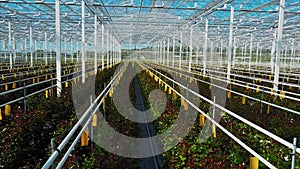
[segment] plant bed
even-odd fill
[[[204,142],[200,142],[199,137],[201,133],[202,127],[199,126],[199,121],[197,120],[189,134],[185,137],[183,141],[173,148],[163,154],[164,160],[165,168],[245,168],[249,167],[249,159],[252,155],[225,134],[217,129],[217,138],[212,137]],[[245,143],[269,161],[274,165],[280,168],[288,168],[291,164],[290,157],[291,150],[271,139],[249,126],[230,116],[225,114],[219,123]],[[279,133],[278,128],[279,126],[282,135],[288,136],[287,131],[292,135],[299,134],[298,130],[294,129],[300,124],[294,119],[295,124],[289,125],[291,116],[290,116],[285,113],[271,111],[270,115],[264,114],[260,116],[257,110],[258,103],[254,105],[250,102],[244,105],[241,104],[241,100],[232,94],[232,98],[226,102],[226,108],[230,109],[251,121],[256,123],[267,129],[274,129],[276,135]],[[154,90],[157,85],[157,83],[145,73],[141,74],[140,81],[144,81],[147,85],[144,85],[149,88],[144,90],[148,93],[148,91]],[[179,111],[167,104],[166,110],[161,116],[162,119],[170,119],[170,123],[174,122],[177,116],[173,116],[174,112]],[[211,94],[211,90],[208,89],[208,85],[205,85],[198,83],[200,94],[209,98]],[[202,100],[199,107],[208,114],[210,105]],[[157,127],[161,127],[163,132],[169,125],[161,123],[155,126]],[[300,157],[297,153],[297,164],[299,167],[299,161]],[[260,162],[260,168],[268,168],[266,167]],[[163,115],[170,110],[173,111],[167,115]],[[282,118],[286,122],[281,123]],[[250,93],[254,95],[258,93]],[[293,140],[287,140],[291,142]],[[284,133],[282,128],[284,128]]]

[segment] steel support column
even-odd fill
[[[64,62],[66,65],[67,61],[67,40],[65,36],[64,38]]]
[[[249,70],[251,70],[251,64],[252,58],[252,54],[253,40],[253,35],[251,32],[250,39],[250,46],[249,59]]]
[[[85,60],[86,60],[85,57],[85,4],[84,0],[81,1],[82,15],[82,42],[81,47],[82,63],[82,83],[85,83],[85,73],[86,75]]]
[[[206,67],[207,57],[207,51],[208,35],[208,19],[206,19],[205,30],[204,44],[203,53],[203,60],[202,58],[203,64],[203,76],[207,75],[206,74],[206,69],[207,65]]]
[[[279,13],[279,20],[278,27],[277,38],[276,55],[275,70],[274,83],[274,87],[273,87],[275,92],[277,92],[278,88],[279,75],[280,63],[280,55],[282,44],[281,45],[282,41],[283,24],[284,22],[284,12],[285,0],[280,0]]]
[[[192,58],[192,54],[193,46],[192,48],[193,43],[192,45],[193,41],[192,40],[193,32],[193,28],[191,25],[190,32],[190,43],[189,47],[190,45],[189,49],[190,47],[189,54],[189,62],[188,67],[189,65],[188,70],[191,71]]]
[[[97,73],[97,68],[98,70],[97,61],[97,15],[95,15],[94,18],[94,72],[96,76]]]
[[[56,64],[56,78],[57,92],[57,96],[59,97],[61,93],[62,88],[61,81],[61,31],[60,14],[60,0],[55,0],[55,13],[56,23],[55,21],[56,29]],[[32,61],[32,54],[31,56],[31,63]],[[32,38],[31,36],[31,40],[32,42]],[[31,28],[30,29],[31,31]]]
[[[169,52],[170,54],[169,50],[170,44],[169,46],[170,40],[170,38],[168,38],[167,45],[167,66],[169,66]]]
[[[175,57],[175,36],[173,36],[173,40],[172,49],[172,67],[174,67]]]
[[[180,43],[179,56],[179,68],[181,68],[182,54],[182,31],[180,31]]]
[[[230,20],[229,35],[229,39],[227,57],[228,61],[227,62],[227,84],[231,83],[230,82],[231,69],[231,65],[232,49],[232,45],[233,33],[233,29],[234,13],[234,3],[231,3],[230,14]]]
[[[13,65],[12,50],[12,34],[11,36],[12,32],[11,27],[11,23],[12,22],[8,21],[8,32],[9,30],[8,35],[8,40],[9,38],[8,43],[9,56],[10,64],[10,69],[12,69]]]
[[[101,55],[102,67],[101,67],[103,71],[104,67],[104,26],[102,22],[101,29]]]
[[[48,56],[47,49],[48,43],[47,36],[47,32],[45,32],[44,35],[44,53],[45,61],[45,65],[48,65]]]

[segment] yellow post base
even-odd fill
[[[103,110],[105,110],[105,98],[104,98],[102,103],[103,105]]]
[[[13,89],[16,88],[16,82],[13,82],[12,87]]]
[[[177,96],[176,92],[173,92],[173,99],[176,100],[177,100]]]
[[[268,105],[267,108],[267,114],[271,113],[270,112],[270,105]]]
[[[81,138],[81,146],[88,146],[88,130],[87,129],[82,133]]]
[[[257,157],[250,157],[250,169],[258,169],[259,167],[259,161]]]
[[[168,89],[168,94],[171,95],[172,94],[172,90],[170,86]]]
[[[11,112],[11,105],[5,105],[5,116],[10,116]]]
[[[97,126],[97,115],[95,113],[93,116],[93,120],[92,124],[93,126]]]
[[[48,98],[49,97],[49,93],[48,90],[45,90],[45,98]]]
[[[229,90],[227,93],[227,98],[230,99],[231,97],[231,92]]]
[[[260,92],[260,86],[257,86],[256,91],[257,93]]]
[[[201,113],[199,119],[200,117],[200,126],[204,126],[205,122],[205,116],[202,114]]]
[[[244,95],[242,98],[242,104],[245,105],[246,103],[246,97]]]
[[[213,137],[216,138],[216,127],[214,123],[212,126]]]
[[[280,96],[279,97],[281,100],[285,98],[285,92],[284,91],[280,91]]]

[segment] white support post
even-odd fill
[[[65,47],[64,45],[65,49],[64,51],[65,53],[65,65],[67,62],[67,36],[66,38],[65,36],[64,43]]]
[[[29,32],[30,36],[29,34],[30,38],[30,45],[29,43],[30,49],[30,67],[34,66],[33,65],[33,43],[32,32],[32,28],[31,26]]]
[[[111,40],[111,35],[109,32],[108,39],[108,69],[110,67],[111,61],[110,63],[111,59],[111,52],[112,54],[111,48],[111,44],[112,38]]]
[[[82,41],[81,48],[82,64],[82,83],[85,83],[85,76],[86,72],[85,61],[86,60],[85,57],[85,4],[84,0],[81,0],[81,6],[82,10],[81,8],[82,14]]]
[[[274,91],[277,92],[278,88],[279,75],[280,63],[280,55],[282,44],[281,45],[283,28],[284,18],[284,12],[285,0],[280,0],[279,12],[279,16],[278,31],[277,38],[276,55],[275,71],[274,82]]]
[[[112,68],[113,64],[114,52],[114,46],[115,40],[114,42],[114,37],[115,36],[111,35],[111,48],[110,46],[111,51],[111,55],[110,60],[111,64],[110,64]]]
[[[94,18],[94,72],[96,76],[97,73],[97,68],[98,70],[97,61],[97,15],[95,15]]]
[[[163,57],[162,62],[163,60],[163,65],[165,65],[165,59],[166,55],[165,50],[166,43],[164,39],[163,41],[162,50],[162,55]]]
[[[158,42],[158,64],[161,64],[161,42]]]
[[[112,67],[112,63],[113,51],[112,47],[113,45],[113,36],[111,33],[110,38],[110,46],[109,50],[110,48],[110,53],[109,57],[110,63],[109,61],[110,65],[109,63],[110,67]]]
[[[277,28],[274,29],[274,35],[273,33],[274,38],[272,42],[271,55],[270,63],[271,67],[271,74],[273,74],[274,70],[274,61],[276,49],[276,42],[277,36],[276,38]]]
[[[74,63],[74,41],[72,37],[71,40],[71,62]]]
[[[197,43],[196,56],[196,65],[198,65],[199,57],[199,43]]]
[[[50,65],[52,62],[52,43],[50,41],[49,44],[50,56],[49,55],[50,59]]]
[[[232,67],[235,67],[235,62],[236,58],[235,60],[236,56],[236,48],[237,50],[236,41],[236,36],[234,36],[233,39],[233,55],[232,59],[233,59],[232,63]]]
[[[12,33],[11,27],[11,23],[12,22],[8,21],[8,28],[9,34],[8,35],[9,41],[8,39],[8,44],[9,48],[8,46],[10,61],[10,69],[12,69],[13,65],[12,50],[12,37],[11,33]]]
[[[154,56],[152,62],[156,63],[157,51],[157,49],[155,45],[154,45],[152,49],[153,51],[154,49]]]
[[[179,68],[181,68],[182,56],[182,39],[183,41],[182,36],[182,31],[180,31],[180,43],[179,56]]]
[[[210,66],[212,67],[214,59],[214,46],[213,41],[211,41],[210,50]]]
[[[223,62],[222,64],[223,56],[223,41],[221,38],[220,52],[220,66],[222,66]]]
[[[249,70],[251,70],[252,54],[252,50],[253,40],[253,35],[251,32],[250,39],[250,46],[249,59]]]
[[[79,61],[79,42],[80,41],[76,40],[76,63],[80,62]]]
[[[169,53],[170,48],[169,50],[170,45],[169,47],[170,39],[168,37],[167,46],[167,66],[169,66],[169,55],[170,51]]]
[[[203,64],[203,76],[207,75],[206,74],[206,69],[207,55],[207,51],[208,35],[208,19],[206,19],[205,30],[204,44],[203,51],[203,60],[202,58]]]
[[[234,13],[234,4],[232,1],[230,11],[231,11],[230,14],[230,19],[229,36],[229,40],[227,54],[228,54],[227,57],[228,61],[227,59],[227,84],[229,84],[231,79],[230,80],[231,70],[231,65],[232,49],[232,45],[233,33],[233,29]]]
[[[193,42],[192,40],[193,36],[192,38],[193,34],[193,28],[191,25],[190,32],[190,45],[189,49],[190,47],[189,56],[189,62],[188,66],[189,64],[188,70],[191,71],[192,57],[193,46],[192,48]]]
[[[101,33],[101,52],[102,66],[102,71],[104,68],[104,35],[105,37],[104,32],[104,26],[102,22],[101,26],[101,30],[102,28]]]
[[[263,64],[262,63],[262,47],[260,47],[260,50],[259,59],[260,57],[259,61],[259,65]]]
[[[156,62],[154,63],[158,64],[159,63],[160,53],[160,42],[157,42],[157,51]]]
[[[25,38],[24,41],[24,45],[25,59],[26,64],[28,62],[27,49],[27,38]]]
[[[47,37],[47,32],[45,32],[44,35],[44,53],[45,61],[45,65],[48,65],[48,59],[47,48],[48,44]]]
[[[287,52],[288,48],[287,50],[288,46],[286,44],[284,52],[284,68],[286,68],[286,64],[287,56]]]
[[[25,50],[24,42],[24,38],[22,41],[20,38],[21,51],[21,58],[24,59],[24,48]]]
[[[258,61],[259,49],[259,41],[257,42],[256,53],[256,65],[255,63],[257,69],[258,65]]]
[[[60,97],[61,92],[62,88],[61,81],[61,31],[60,14],[60,0],[55,0],[55,12],[56,24],[55,22],[56,28],[56,72],[57,90],[57,96]]]
[[[14,65],[15,64],[16,56],[17,58],[16,53],[17,47],[16,43],[16,39],[14,35],[13,38],[13,54],[14,52],[13,61]]]
[[[106,29],[106,55],[107,57],[106,62],[107,66],[105,67],[109,68],[109,36],[108,32],[109,34],[108,29]]]
[[[174,66],[175,62],[174,64],[175,60],[175,37],[173,34],[173,38],[172,51],[172,67],[174,67]]]
[[[67,61],[67,40],[65,36],[64,38],[64,62],[66,65]]]
[[[290,57],[290,69],[292,69],[293,65],[294,54],[295,48],[295,41],[293,37],[292,42],[292,47]]]
[[[243,67],[244,69],[246,65],[247,51],[247,45],[245,41],[244,52],[244,58],[243,56],[244,60],[243,63]]]
[[[34,43],[34,47],[35,59],[36,64],[37,62],[37,40],[35,38]]]
[[[163,64],[163,43],[161,40],[160,45],[160,64]]]

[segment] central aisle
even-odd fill
[[[149,138],[148,141],[150,142],[146,143],[143,143],[143,145],[139,145],[141,152],[142,150],[141,149],[151,150],[154,154],[155,151],[153,150],[156,148],[156,144],[154,139],[151,139],[151,137],[155,135],[155,130],[153,127],[151,123],[139,123],[140,133],[140,137],[145,138]],[[142,169],[155,169],[162,168],[163,166],[162,155],[158,155],[150,157],[141,159],[140,165]],[[137,77],[136,75],[133,80],[134,80],[135,95],[136,99],[135,103],[136,107],[139,111],[146,111],[145,106],[144,108],[143,98],[141,94],[140,88]],[[138,114],[140,121],[144,121],[142,119],[148,118],[142,113],[140,113]],[[150,147],[145,147],[145,145],[150,145]]]

